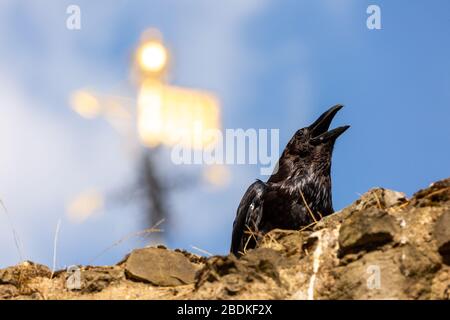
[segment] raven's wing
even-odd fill
[[[266,184],[259,180],[257,180],[248,188],[239,205],[233,227],[231,247],[230,251],[238,257],[244,249],[249,235],[245,232],[251,230],[257,234],[263,211],[263,199],[266,188]]]

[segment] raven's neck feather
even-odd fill
[[[288,159],[284,158],[288,161],[280,161],[280,166],[279,171],[268,180],[268,183],[273,183],[284,189],[289,193],[302,198],[299,200],[303,201],[303,197],[309,207],[315,214],[319,212],[323,216],[333,213],[330,170],[331,172],[331,162],[329,159],[312,163],[307,165],[292,158]]]

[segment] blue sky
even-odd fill
[[[404,191],[409,195],[432,182],[449,176],[450,150],[450,83],[449,2],[444,0],[431,1],[268,1],[174,1],[20,1],[4,0],[0,5],[0,145],[0,195],[22,244],[22,254],[25,258],[48,264],[52,262],[54,233],[58,219],[62,219],[58,248],[58,266],[84,264],[125,235],[145,228],[139,203],[107,204],[105,210],[80,224],[71,222],[64,213],[67,200],[86,188],[96,187],[109,194],[128,186],[135,180],[139,152],[136,143],[112,130],[103,120],[84,120],[69,109],[68,97],[73,90],[86,87],[108,95],[135,97],[135,89],[129,80],[130,60],[142,31],[149,27],[159,28],[172,53],[174,62],[169,81],[175,85],[212,91],[221,98],[223,128],[279,128],[282,148],[297,129],[307,125],[329,106],[339,103],[346,105],[332,125],[351,124],[351,128],[337,142],[333,162],[333,193],[335,210],[346,206],[371,187],[379,186]],[[188,190],[178,190],[171,195],[170,204],[174,219],[165,226],[167,245],[192,250],[192,245],[217,254],[226,254],[236,208],[247,186],[260,175],[258,166],[230,166],[231,182],[226,188],[213,188],[201,183]],[[18,263],[19,257],[12,235],[12,228],[5,214],[0,214],[0,266]],[[146,244],[138,240],[129,240],[113,248],[96,260],[96,264],[115,263],[131,249]],[[65,29],[66,9],[69,4],[79,4],[82,14],[82,29],[77,32]],[[366,28],[367,8],[370,4],[380,5],[382,30],[370,30]],[[162,175],[171,172],[199,175],[201,168],[172,168],[162,152],[159,158]]]

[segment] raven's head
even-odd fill
[[[330,124],[336,113],[344,106],[340,105],[335,105],[320,116],[314,123],[307,127],[298,130],[291,139],[284,150],[281,156],[276,169],[268,181],[271,182],[279,182],[295,176],[301,176],[305,178],[323,175],[329,176],[333,148],[336,140],[341,134],[347,130],[350,126],[344,126],[328,131]]]
[[[343,106],[341,105],[335,105],[325,112],[313,123],[309,126],[298,130],[291,139],[286,147],[280,160],[280,165],[287,164],[282,162],[295,162],[294,166],[302,171],[310,169],[316,169],[320,171],[324,170],[328,170],[331,164],[331,156],[336,139],[350,127],[348,126],[342,126],[328,131],[332,120],[336,114]],[[293,168],[289,169],[280,167],[282,171],[295,169]],[[285,177],[285,172],[280,174]]]
[[[332,107],[325,112],[311,125],[309,127],[303,128],[297,131],[291,141],[294,142],[293,147],[299,150],[299,152],[303,152],[307,149],[315,149],[332,148],[337,138],[346,130],[351,126],[344,126],[328,131],[332,120],[336,114],[343,106],[339,104]]]
[[[336,114],[343,106],[337,105],[331,108],[320,116],[314,123],[307,127],[298,130],[289,142],[280,158],[278,167],[268,181],[274,183],[281,183],[288,187],[291,193],[299,188],[311,209],[319,212],[324,215],[330,214],[334,211],[332,207],[331,186],[331,179],[330,174],[332,153],[335,142],[338,137],[350,127],[344,126],[329,130],[331,122]]]

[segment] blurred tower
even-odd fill
[[[164,219],[163,229],[167,232],[159,235],[166,236],[170,222],[169,196],[172,189],[185,187],[191,189],[199,177],[183,177],[180,169],[174,172],[162,172],[164,168],[158,164],[157,158],[165,157],[162,148],[182,144],[186,149],[198,150],[215,145],[217,136],[208,135],[208,129],[219,130],[221,126],[219,101],[212,93],[172,86],[168,82],[171,60],[170,52],[164,44],[161,33],[153,28],[142,33],[140,42],[135,51],[133,58],[132,75],[137,87],[137,101],[129,109],[115,96],[103,96],[84,90],[79,90],[73,93],[70,100],[72,108],[83,117],[90,119],[102,116],[117,130],[125,133],[132,127],[133,115],[136,115],[137,136],[143,147],[139,153],[137,186],[132,186],[131,195],[126,192],[113,197],[132,199],[136,194],[145,207],[146,225],[141,229],[150,228]],[[79,220],[85,219],[103,205],[100,192],[96,191],[95,197],[91,196],[93,191],[81,193],[68,207],[70,216],[80,216]],[[201,176],[207,183],[217,186],[223,186],[229,180],[229,173],[225,166],[210,165],[205,168]],[[153,234],[152,239],[159,236]]]
[[[139,172],[138,185],[141,190],[145,208],[147,223],[150,227],[164,220],[165,224],[170,223],[167,197],[168,187],[162,177],[158,175],[154,155],[158,151],[157,134],[157,129],[162,125],[158,115],[162,108],[160,96],[157,90],[151,88],[159,88],[165,80],[167,76],[169,58],[168,51],[162,42],[162,36],[156,29],[151,29],[144,32],[141,38],[141,42],[135,54],[134,65],[134,73],[137,77],[139,88],[137,108],[137,125],[139,138],[143,144],[150,148],[145,148],[142,153],[142,158],[139,164]],[[142,99],[142,91],[148,88],[152,91]]]
[[[217,143],[216,136],[207,135],[208,130],[220,130],[220,106],[218,100],[213,94],[190,89],[171,86],[167,84],[168,73],[171,60],[170,53],[163,43],[161,34],[152,28],[143,33],[140,45],[136,51],[134,68],[137,73],[136,77],[139,85],[137,104],[137,123],[138,135],[143,145],[148,148],[143,163],[143,177],[147,187],[149,204],[149,220],[151,224],[157,223],[160,219],[169,219],[166,199],[168,186],[163,184],[168,181],[162,181],[154,170],[155,166],[152,162],[152,155],[159,146],[173,146],[181,143],[186,148],[199,150]],[[206,170],[213,171],[203,175],[206,181],[219,185],[226,181],[226,177],[220,181],[216,178],[224,176],[216,173],[226,171],[223,166],[220,170],[213,166]],[[198,130],[199,126],[203,130]]]

